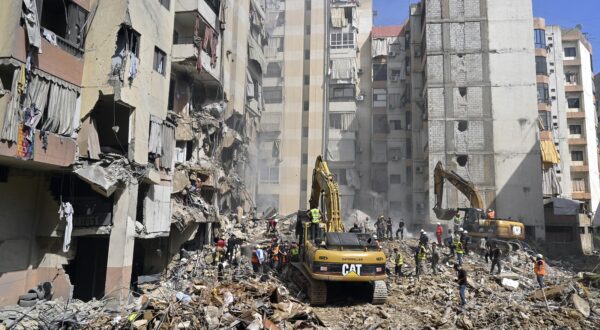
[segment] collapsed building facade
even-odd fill
[[[4,2],[0,5],[0,15],[5,33],[0,39],[0,122],[0,190],[5,198],[1,203],[0,221],[6,229],[0,235],[0,255],[5,261],[0,266],[0,305],[15,303],[19,295],[41,282],[52,282],[55,296],[73,297],[85,300],[106,295],[124,297],[139,275],[159,273],[181,247],[198,248],[223,231],[230,215],[242,216],[253,209],[257,180],[257,131],[262,110],[262,72],[264,68],[263,47],[266,40],[263,8],[255,1],[222,1],[214,0],[134,2],[79,0],[61,2],[24,0]]]

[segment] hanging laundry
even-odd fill
[[[21,67],[19,73],[17,84],[17,90],[20,95],[23,95],[25,91],[26,85],[26,69],[24,65],[21,65]]]
[[[74,228],[72,223],[74,210],[70,202],[62,202],[58,212],[60,220],[67,221],[64,234],[63,248],[63,252],[68,252],[70,247],[72,230]]]
[[[129,80],[133,80],[136,77],[138,69],[138,59],[135,55],[135,53],[131,52],[130,55],[131,64],[130,65],[129,76]]]
[[[46,40],[52,44],[52,45],[57,46],[57,37],[55,33],[47,29],[43,28],[42,29],[42,34]]]

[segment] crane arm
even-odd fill
[[[461,193],[469,199],[472,208],[484,209],[483,199],[480,193],[473,183],[464,179],[455,172],[444,169],[442,163],[438,162],[434,171],[434,193],[436,197],[436,203],[434,209],[442,209],[442,202],[444,182],[446,180],[456,187]]]
[[[323,160],[322,156],[318,156],[316,160],[315,167],[313,171],[312,188],[309,204],[311,209],[319,207],[319,201],[322,193],[323,194],[327,217],[327,232],[344,232],[343,224],[341,219],[339,187],[333,176],[330,172],[327,164],[325,160]]]

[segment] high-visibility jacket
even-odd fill
[[[454,242],[455,246],[455,250],[457,254],[464,254],[464,252],[462,242],[458,241],[456,241]]]
[[[455,216],[454,218],[454,222],[457,224],[458,224],[462,221],[461,220],[459,216]]]
[[[545,276],[546,272],[545,262],[543,260],[539,260],[535,262],[534,267],[534,273],[539,276]]]
[[[403,263],[403,257],[401,253],[399,253],[395,256],[394,261],[394,263],[397,265],[403,265],[404,261]]]
[[[278,259],[279,261],[280,248],[277,244],[273,249],[272,251],[273,259],[277,261]]]
[[[314,208],[310,210],[311,215],[311,219],[312,223],[318,223],[320,222],[321,214],[319,209]]]
[[[297,247],[292,247],[290,250],[290,252],[291,256],[295,256],[299,255],[299,248]]]
[[[417,259],[421,260],[425,260],[426,258],[426,250],[424,246],[420,246],[417,255]]]

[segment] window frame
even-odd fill
[[[330,39],[329,41],[330,49],[352,49],[356,48],[356,44],[355,39],[354,32],[332,32],[329,37]]]
[[[331,84],[329,87],[329,101],[336,102],[348,102],[356,100],[356,89],[355,85],[351,84]],[[336,96],[336,91],[340,90],[342,91],[342,96]]]
[[[537,56],[535,57],[536,63],[536,75],[548,75],[548,69],[546,57],[542,56]]]
[[[571,161],[577,161],[581,162],[585,161],[585,159],[584,152],[581,150],[572,150],[570,153]],[[579,155],[582,157],[574,157],[574,155]],[[579,158],[581,159],[576,159]]]
[[[577,56],[577,47],[564,47],[563,53],[565,58],[576,58]],[[572,51],[573,53],[573,55],[569,55],[568,52]]]
[[[265,104],[281,104],[283,101],[283,90],[281,86],[263,86],[262,94]],[[267,97],[273,95],[271,94],[280,95],[277,97],[273,98]]]
[[[534,29],[534,38],[535,48],[540,49],[545,49],[546,47],[546,41],[545,30],[543,29]]]
[[[155,46],[154,49],[154,54],[153,69],[158,73],[164,76],[166,76],[167,67],[168,65],[167,61],[167,56],[166,52],[165,52],[157,46]],[[162,70],[159,66],[159,65],[162,59]]]

